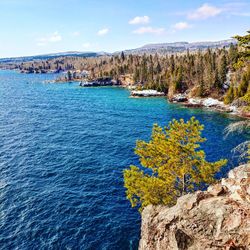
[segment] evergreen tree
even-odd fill
[[[187,193],[192,192],[207,185],[215,182],[214,174],[226,163],[226,159],[211,163],[206,160],[206,156],[204,151],[200,149],[200,144],[206,140],[200,135],[204,127],[194,117],[185,123],[182,119],[178,121],[174,120],[168,124],[169,126],[163,129],[157,125],[154,125],[150,142],[141,141],[137,141],[135,152],[140,158],[140,162],[143,168],[141,169],[135,166],[132,166],[124,171],[124,181],[127,197],[130,200],[132,207],[138,207],[140,211],[146,206],[150,204],[156,205],[160,204],[165,205],[173,205],[178,197]]]
[[[174,57],[175,56],[171,55],[170,60],[170,72],[172,75],[175,69],[175,64]]]
[[[72,75],[71,71],[68,71],[67,74],[67,78],[70,82],[72,79]]]
[[[183,74],[182,66],[180,65],[177,70],[175,84],[175,91],[180,91],[182,90],[182,86]]]
[[[121,53],[121,59],[123,63],[125,60],[125,56],[123,50]]]
[[[229,48],[229,53],[228,51],[229,55],[229,60],[232,66],[233,65],[237,62],[238,55],[237,46],[236,46],[232,44],[231,44]]]
[[[227,71],[227,62],[225,53],[223,53],[223,54],[220,61],[219,66],[219,74],[220,86],[221,86],[225,83],[226,79]]]
[[[240,46],[241,50],[240,52],[241,60],[249,60],[250,58],[250,31],[247,31],[247,35],[243,36],[238,36],[240,35],[235,36],[234,38],[238,40],[238,45]]]
[[[206,93],[205,94],[205,89],[203,77],[200,78],[199,94],[200,97],[205,97]]]
[[[231,85],[225,96],[224,100],[225,104],[230,104],[234,99],[234,87],[232,86]]]
[[[239,96],[241,97],[245,95],[247,93],[248,87],[250,84],[250,69],[249,72],[244,73],[242,79],[242,80],[238,88]]]
[[[214,86],[216,89],[220,89],[222,85],[221,84],[218,73],[218,71],[219,70],[215,69],[214,76]]]

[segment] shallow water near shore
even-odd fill
[[[137,249],[140,231],[140,215],[136,210],[131,208],[125,196],[122,173],[123,169],[132,164],[138,164],[138,160],[133,151],[137,139],[149,140],[153,123],[157,123],[164,126],[173,118],[181,118],[188,119],[194,115],[205,127],[203,135],[208,138],[203,146],[209,160],[217,160],[223,157],[230,159],[227,167],[223,168],[218,177],[225,176],[229,169],[237,164],[237,159],[231,153],[232,148],[248,138],[245,133],[241,135],[235,134],[223,139],[223,130],[229,124],[240,119],[229,115],[201,109],[190,109],[174,104],[170,104],[164,97],[154,98],[129,98],[129,91],[125,89],[108,87],[100,88],[80,88],[77,83],[51,84],[43,84],[44,80],[54,79],[56,75],[27,75],[9,71],[0,71],[0,170],[1,174],[0,183],[0,249]]]

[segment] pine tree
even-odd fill
[[[72,79],[72,75],[71,71],[68,71],[67,74],[67,78],[70,82]]]
[[[172,75],[175,69],[175,64],[174,57],[175,56],[171,55],[170,60],[170,72]]]
[[[147,67],[147,59],[145,54],[144,53],[143,58],[141,64],[141,82],[142,82],[144,83],[147,79],[147,72],[148,74]]]
[[[177,70],[175,84],[175,91],[181,91],[182,89],[183,72],[182,66],[180,65]]]
[[[140,79],[140,73],[138,68],[136,68],[134,72],[133,79],[135,83],[138,83]]]
[[[220,61],[219,66],[219,72],[220,86],[221,86],[225,83],[226,79],[227,71],[227,62],[225,53],[223,53],[223,54]]]
[[[232,86],[231,85],[224,98],[225,105],[226,104],[230,104],[234,99],[234,87]]]
[[[132,207],[138,207],[140,211],[146,206],[150,204],[156,205],[160,204],[165,205],[173,205],[178,197],[187,193],[192,192],[207,185],[215,182],[214,174],[226,163],[226,159],[211,163],[206,160],[206,156],[204,151],[200,149],[200,144],[206,140],[200,135],[204,127],[194,117],[185,123],[183,119],[178,121],[174,120],[169,123],[168,127],[162,128],[157,125],[154,125],[150,142],[141,141],[137,141],[135,152],[140,158],[142,169],[132,165],[129,169],[124,170],[124,181],[127,197],[130,200]]]
[[[206,95],[205,90],[204,81],[202,76],[200,79],[199,94],[200,97],[204,97]]]
[[[121,53],[121,59],[123,63],[125,60],[125,56],[123,50]]]
[[[214,86],[216,89],[220,89],[221,87],[221,83],[218,75],[218,71],[219,70],[215,69],[214,76]]]
[[[244,96],[246,93],[247,92],[250,79],[247,79],[247,74],[245,73],[242,78],[242,80],[238,88],[239,96],[240,97]]]
[[[234,37],[234,38],[238,40],[238,44],[241,49],[240,53],[241,57],[240,61],[241,60],[249,60],[250,58],[250,31],[247,31],[248,34],[244,36],[240,36],[238,35]]]
[[[238,54],[237,47],[235,45],[231,44],[229,48],[229,53],[228,51],[229,55],[229,59],[231,64],[232,65],[237,62]]]

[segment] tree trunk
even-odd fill
[[[185,174],[183,174],[183,179],[182,183],[183,185],[182,190],[182,194],[183,196],[186,192],[186,191],[185,188],[186,190],[185,183],[186,185],[185,181],[186,182],[185,178]]]

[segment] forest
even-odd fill
[[[50,71],[57,72],[67,71],[71,72],[76,71],[89,71],[89,80],[101,77],[110,77],[118,81],[125,85],[134,85],[138,88],[149,89],[154,89],[163,92],[171,99],[175,93],[185,93],[192,97],[212,97],[221,100],[228,104],[240,99],[240,103],[248,106],[250,104],[249,91],[250,74],[249,51],[249,32],[244,36],[235,36],[239,44],[232,44],[228,47],[213,49],[207,48],[206,50],[188,51],[180,53],[164,54],[159,53],[138,55],[134,54],[127,54],[123,52],[114,54],[95,57],[64,57],[16,64],[12,67],[26,73],[46,73]]]

